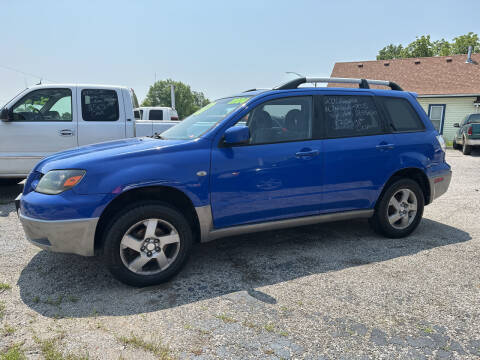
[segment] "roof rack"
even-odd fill
[[[371,87],[368,85],[377,85],[388,86],[393,90],[400,91],[404,91],[401,87],[394,82],[382,80],[361,79],[351,78],[318,78],[300,77],[302,78],[297,78],[290,81],[275,88],[276,90],[295,89],[300,85],[306,83],[338,83],[359,84],[359,88],[365,89],[369,89]]]

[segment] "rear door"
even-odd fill
[[[373,96],[367,92],[358,93],[338,92],[332,91],[321,98],[325,128],[325,139],[323,149],[323,153],[325,165],[323,171],[323,206],[322,211],[328,213],[372,208],[383,185],[389,177],[396,165],[394,158],[395,141],[393,135],[386,133],[385,125],[380,111]]]
[[[78,87],[77,94],[77,100],[79,112],[78,129],[78,142],[80,146],[95,143],[111,140],[126,138],[126,117],[122,94],[120,89],[97,88],[89,87]]]
[[[36,89],[29,92],[9,107],[13,114],[13,122],[0,122],[0,175],[6,176],[26,175],[40,159],[56,152],[75,147],[77,146],[76,115],[74,111],[76,87],[63,86]]]

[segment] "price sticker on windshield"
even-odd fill
[[[231,101],[227,103],[230,104],[242,104],[246,102],[248,99],[249,101],[249,97],[238,97],[240,98],[235,98],[231,100]]]

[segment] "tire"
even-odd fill
[[[113,276],[125,284],[140,287],[153,285],[165,282],[178,273],[187,260],[193,241],[192,229],[188,221],[178,210],[164,203],[141,203],[127,211],[114,220],[106,231],[104,243],[104,255],[107,266]]]
[[[452,148],[455,150],[461,149],[460,148],[459,143],[458,145],[455,139],[454,139],[452,144]]]
[[[462,152],[464,155],[469,155],[471,152],[471,146],[466,144],[466,140],[464,137],[463,141]]]
[[[390,238],[400,238],[408,236],[416,229],[420,222],[423,214],[425,200],[423,192],[417,182],[408,178],[401,178],[390,184],[377,203],[375,210],[374,216],[370,219],[370,223],[375,231],[380,234]],[[416,212],[414,213],[413,206],[414,202],[416,205]],[[406,211],[406,215],[402,215],[402,211]],[[409,195],[406,199],[402,195]],[[394,220],[399,219],[392,223],[390,219]],[[397,201],[392,200],[394,196]]]

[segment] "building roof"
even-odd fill
[[[473,63],[466,63],[467,55],[461,55],[415,58],[369,61],[343,62],[336,62],[331,77],[363,78],[371,79],[386,80],[395,82],[405,90],[415,92],[421,95],[480,95],[480,54],[472,54]],[[356,85],[336,84],[329,84],[328,87],[356,87]]]

